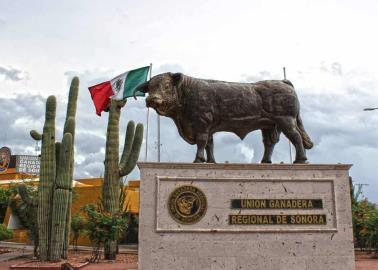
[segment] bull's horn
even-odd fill
[[[137,87],[134,91],[133,96],[136,101],[137,97],[136,99],[136,93],[139,91],[145,93],[149,92],[148,91],[148,83],[150,82],[146,81],[148,82],[145,82]]]

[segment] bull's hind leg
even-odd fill
[[[195,163],[200,163],[205,162],[205,160],[204,151],[207,144],[208,138],[208,134],[206,133],[200,133],[202,134],[197,134],[196,138],[197,150],[196,156],[194,162]]]
[[[277,124],[282,131],[295,147],[296,151],[296,157],[294,163],[306,163],[307,158],[305,152],[301,135],[298,131],[295,118],[291,117],[277,117],[275,120]]]
[[[276,127],[272,127],[274,128],[266,129],[262,129],[262,134],[264,146],[264,155],[261,161],[261,163],[272,163],[271,158],[275,145],[279,140],[280,133],[281,131]]]
[[[209,136],[206,147],[207,163],[215,163],[215,160],[213,152],[214,146],[213,141],[213,137],[214,136],[210,135]]]

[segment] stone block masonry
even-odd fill
[[[349,181],[349,165],[339,164],[335,165],[311,164],[302,165],[274,164],[203,164],[181,163],[138,163],[141,173],[139,231],[139,269],[148,270],[168,270],[181,269],[196,270],[233,269],[285,269],[296,270],[335,269],[350,270],[355,269]],[[191,188],[181,188],[189,186],[206,198],[201,200],[207,209],[201,209],[198,198],[191,196]],[[172,216],[172,208],[178,214],[188,215],[181,220]],[[181,197],[176,191],[183,190]],[[191,221],[187,225],[185,219]],[[196,214],[201,214],[197,219]]]

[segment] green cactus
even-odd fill
[[[53,198],[52,195],[56,174],[55,137],[55,127],[56,105],[56,100],[55,96],[49,96],[46,103],[45,123],[43,128],[41,153],[40,172],[39,190],[38,197],[38,206],[37,217],[38,221],[39,249],[40,259],[44,261],[48,260],[48,252],[50,240],[50,228],[49,224],[51,219],[50,206]]]
[[[124,147],[120,163],[119,161],[119,124],[121,108],[125,105],[126,101],[119,101],[111,100],[109,111],[109,117],[107,131],[105,162],[105,171],[102,192],[103,205],[106,212],[115,213],[119,211],[120,183],[120,178],[129,174],[134,168],[138,159],[143,138],[143,125],[139,123],[135,129],[135,123],[132,121],[129,122],[127,128]],[[114,260],[116,255],[117,245],[116,241],[105,242],[105,259]]]
[[[79,80],[76,76],[71,83],[62,143],[55,141],[55,129],[56,97],[50,96],[47,100],[45,122],[42,135],[34,130],[30,132],[31,137],[36,140],[42,140],[40,175],[37,218],[39,242],[39,256],[41,261],[57,261],[67,256],[72,198],[72,188],[74,155],[75,116],[76,112],[79,84]]]
[[[75,134],[75,121],[77,106],[77,100],[79,88],[79,77],[74,77],[71,83],[69,94],[68,105],[67,103],[66,123],[64,129],[64,134],[68,132],[72,134],[72,154],[71,163],[69,168],[70,172],[70,179],[73,179],[74,157],[74,150],[73,150]],[[72,196],[72,180],[70,183],[68,205],[66,217],[66,223],[63,246],[63,251],[62,258],[67,260],[67,253],[69,245],[71,224],[71,218]]]

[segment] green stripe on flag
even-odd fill
[[[123,97],[125,98],[134,96],[133,95],[133,93],[136,88],[147,80],[148,70],[149,72],[149,66],[148,66],[146,67],[145,67],[129,71],[127,74],[126,80],[124,86],[124,90]],[[138,96],[145,96],[145,93],[139,92],[139,91],[135,94]]]

